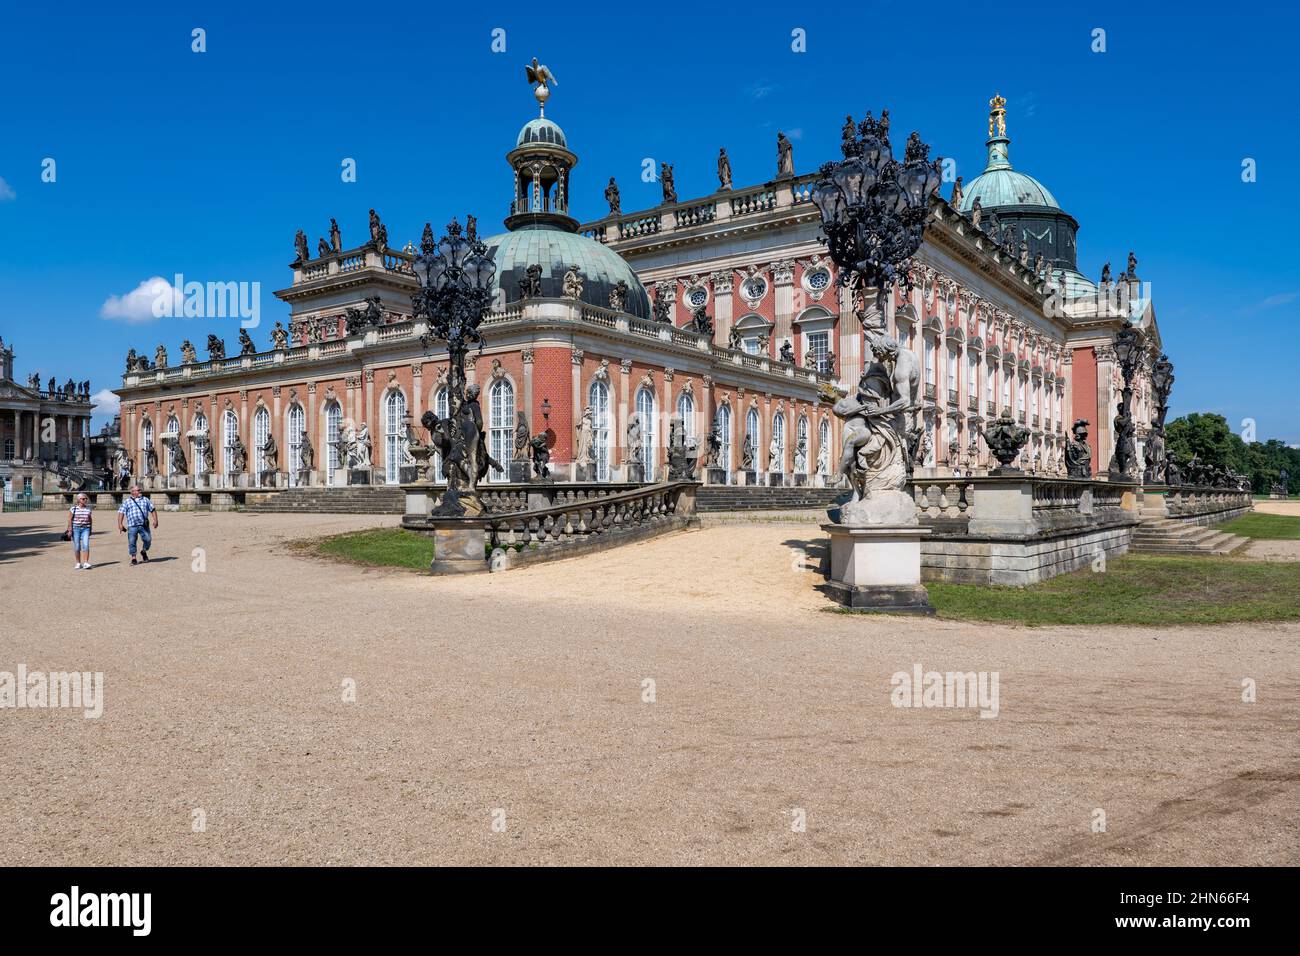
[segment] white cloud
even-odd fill
[[[160,317],[159,313],[167,312],[169,296],[173,304],[182,300],[181,291],[173,287],[168,280],[155,276],[142,282],[132,291],[120,296],[110,295],[101,306],[100,313],[101,318],[135,324],[155,321]],[[173,308],[172,314],[179,314]]]
[[[96,405],[94,415],[105,415],[109,416],[118,414],[120,410],[120,398],[113,392],[106,388],[98,391],[91,396],[91,402]]]
[[[16,194],[3,177],[0,177],[0,201],[4,201],[16,199]]]

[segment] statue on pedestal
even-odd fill
[[[622,312],[626,310],[627,299],[630,289],[625,280],[620,279],[611,290],[609,294],[609,308],[615,311]]]
[[[288,331],[284,328],[278,319],[270,332],[274,350],[285,350],[288,344]]]
[[[643,454],[642,445],[641,426],[638,414],[633,414],[630,419],[626,430],[625,463],[630,464],[642,464],[642,458]]]
[[[238,434],[236,434],[232,437],[230,446],[232,465],[233,473],[244,473],[247,469],[247,452],[246,448]]]
[[[528,461],[530,456],[529,452],[530,432],[525,413],[519,410],[517,417],[514,440],[514,460],[521,461]]]
[[[725,147],[720,148],[717,164],[717,172],[719,183],[719,190],[728,190],[732,189],[732,174],[731,165]]]
[[[278,446],[273,435],[268,433],[267,438],[261,449],[263,460],[263,470],[267,472],[274,472],[278,471]]]
[[[531,460],[534,471],[533,479],[544,480],[550,477],[549,461],[550,457],[547,434],[543,432],[533,437],[529,444],[531,451]]]
[[[151,439],[145,443],[144,455],[145,459],[145,477],[154,477],[157,472],[158,457]]]
[[[783,132],[778,132],[777,141],[777,179],[794,177],[792,145]]]
[[[308,240],[303,230],[299,229],[296,233],[294,241],[296,255],[295,264],[302,264],[310,259],[308,244]]]
[[[339,227],[335,218],[331,218],[329,234],[330,238],[330,248],[335,253],[340,253],[342,250],[341,235]]]
[[[792,343],[788,340],[784,340],[779,349],[779,360],[788,364],[795,364],[796,360]]]
[[[370,244],[375,251],[382,253],[387,249],[388,243],[387,230],[374,208],[369,210],[369,218]]]
[[[678,199],[673,177],[673,166],[664,162],[661,166],[661,172],[660,176],[662,191],[662,203],[667,204],[676,203]]]
[[[574,461],[577,466],[587,466],[593,463],[595,459],[594,446],[593,419],[592,409],[588,406],[583,411],[577,431],[577,448]]]
[[[1021,453],[1030,435],[1030,431],[1007,416],[993,421],[981,433],[990,452],[999,461],[999,467],[990,471],[990,475],[1007,474],[1021,474],[1021,469],[1013,467],[1013,463]]]
[[[356,462],[355,467],[363,469],[372,468],[371,455],[371,439],[367,423],[363,422],[355,437],[355,453]]]
[[[755,445],[753,436],[747,432],[742,445],[740,466],[742,471],[750,471],[754,470],[754,463]]]
[[[182,364],[192,364],[197,361],[196,350],[192,343],[187,339],[181,343],[181,350]]]
[[[207,349],[210,360],[220,360],[225,358],[225,350],[224,341],[213,334],[209,334],[207,341]]]
[[[301,433],[299,455],[301,469],[311,471],[314,467],[314,448],[310,439],[309,432],[304,428]]]
[[[156,347],[154,363],[155,367],[160,369],[167,368],[168,364],[168,356],[166,348],[161,344]]]
[[[240,355],[250,355],[256,353],[256,348],[246,328],[241,328],[239,332]]]
[[[616,182],[615,177],[611,176],[607,187],[604,192],[604,196],[608,204],[610,216],[617,216],[621,215],[621,201],[620,192]]]

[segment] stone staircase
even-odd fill
[[[354,514],[387,514],[400,515],[404,512],[405,500],[402,488],[395,486],[352,486],[336,488],[310,487],[293,488],[256,496],[250,491],[244,510],[251,513],[331,513]]]
[[[1249,539],[1210,527],[1161,516],[1144,515],[1141,523],[1135,531],[1130,547],[1131,551],[1139,553],[1227,555],[1232,553],[1248,543]]]
[[[835,501],[844,491],[840,489],[803,487],[766,487],[726,486],[701,486],[697,492],[697,511],[701,513],[747,511],[774,511],[824,509]]]

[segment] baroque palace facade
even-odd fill
[[[508,157],[514,184],[506,232],[486,240],[497,264],[497,303],[481,327],[485,347],[466,364],[468,381],[480,385],[490,451],[503,464],[516,457],[518,433],[548,431],[553,472],[560,481],[579,477],[574,457],[590,411],[593,480],[627,481],[630,461],[643,461],[646,481],[665,476],[669,420],[679,417],[687,437],[701,443],[714,427],[721,446],[713,481],[822,485],[834,481],[840,425],[829,409],[835,392],[855,388],[865,360],[862,329],[819,236],[820,218],[809,197],[816,175],[795,175],[790,144],[781,136],[776,179],[758,186],[733,189],[725,151],[719,158],[719,189],[709,196],[679,201],[668,165],[662,168],[663,204],[623,214],[613,179],[606,190],[610,215],[582,226],[569,215],[570,176],[578,161],[560,127],[543,115],[524,124]],[[950,202],[937,197],[913,269],[912,293],[895,292],[882,316],[864,316],[915,352],[925,372],[918,422],[927,436],[920,475],[980,474],[991,462],[978,433],[986,422],[1006,412],[1032,430],[1021,464],[1037,473],[1064,474],[1063,451],[1074,419],[1088,419],[1094,472],[1105,471],[1111,453],[1111,422],[1122,385],[1110,340],[1130,316],[1160,349],[1151,300],[1140,296],[1134,258],[1119,280],[1093,284],[1076,269],[1075,222],[1037,181],[1010,168],[1003,100],[991,100],[988,168],[963,191],[958,180]],[[175,366],[160,345],[153,362],[131,358],[122,386],[122,436],[136,473],[164,488],[344,483],[334,443],[350,430],[370,449],[375,482],[401,482],[410,425],[428,408],[446,414],[446,354],[411,314],[413,245],[394,251],[372,209],[368,243],[345,249],[336,224],[312,257],[300,231],[291,285],[275,294],[290,306],[290,328],[272,330],[272,348],[259,351],[245,334],[239,356],[227,357],[219,340],[201,362],[187,341]],[[1152,414],[1148,365],[1134,386],[1139,442]],[[510,481],[509,467],[490,480]]]

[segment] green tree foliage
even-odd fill
[[[1211,413],[1192,413],[1167,423],[1165,431],[1167,451],[1185,461],[1195,453],[1206,463],[1250,476],[1253,491],[1267,494],[1284,469],[1288,472],[1288,494],[1300,494],[1300,449],[1290,447],[1277,439],[1247,444],[1231,430],[1224,416]]]

